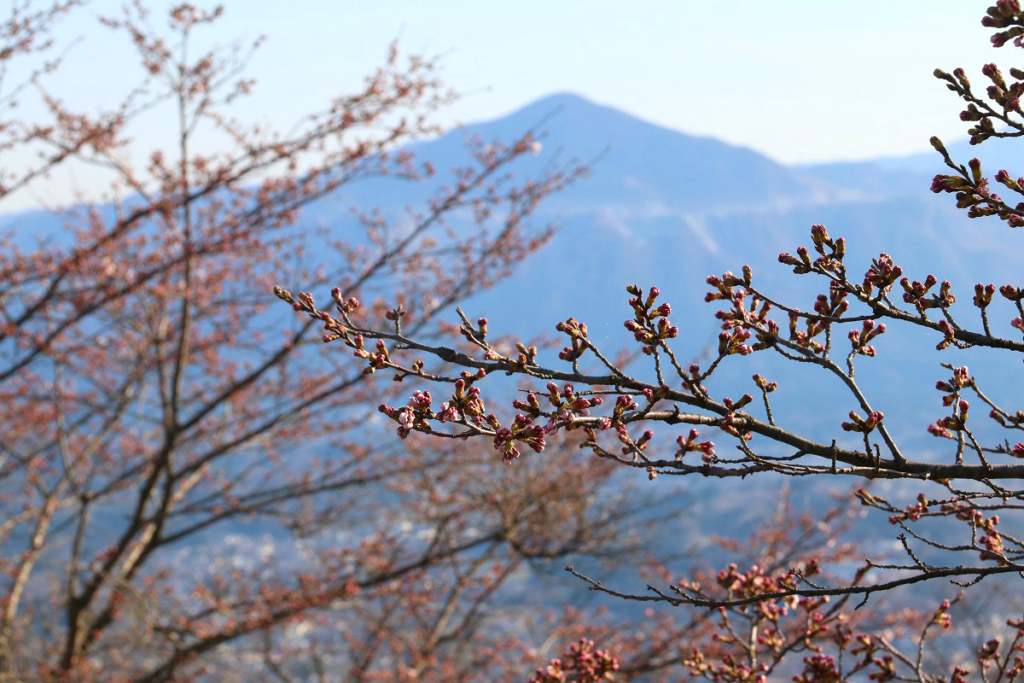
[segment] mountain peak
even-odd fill
[[[612,197],[625,198],[658,211],[685,212],[770,203],[785,195],[787,203],[814,201],[829,191],[824,185],[753,150],[708,137],[692,135],[644,120],[614,107],[600,104],[573,92],[556,92],[540,98],[502,117],[481,123],[468,125],[448,138],[449,143],[464,139],[467,133],[486,139],[513,139],[528,130],[536,130],[544,146],[544,158],[550,154],[579,159],[586,163],[598,159],[587,182],[572,191],[580,199],[584,194],[602,206]]]

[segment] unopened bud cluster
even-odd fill
[[[667,302],[655,307],[654,305],[660,293],[658,287],[651,287],[646,297],[643,297],[641,289],[635,285],[631,285],[626,288],[628,293],[634,296],[628,301],[634,312],[634,318],[624,322],[625,328],[633,333],[635,340],[643,344],[643,353],[650,355],[667,340],[674,338],[679,334],[679,328],[671,325],[667,317],[671,312],[671,307]]]

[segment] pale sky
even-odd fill
[[[268,34],[269,40],[253,68],[267,87],[300,111],[304,98],[347,87],[378,62],[388,42],[398,35],[405,47],[446,53],[447,82],[467,95],[451,112],[452,120],[469,121],[495,117],[552,92],[571,91],[669,127],[750,146],[785,162],[858,158],[926,149],[929,135],[962,133],[956,98],[930,75],[935,67],[978,69],[987,61],[1024,64],[1024,51],[1010,47],[994,50],[980,21],[989,2],[976,0],[528,0],[497,2],[482,0],[362,0],[237,0],[227,6],[225,33]],[[282,114],[291,107],[280,101]]]
[[[783,162],[859,159],[924,151],[930,134],[952,139],[965,135],[956,97],[930,75],[934,68],[965,67],[979,84],[982,63],[1024,64],[1024,52],[1017,48],[992,49],[980,19],[989,3],[984,0],[630,0],[522,0],[499,2],[480,0],[227,0],[226,15],[217,28],[217,40],[264,34],[269,38],[252,63],[250,73],[258,78],[257,93],[246,106],[256,116],[284,127],[337,94],[356,90],[363,75],[379,63],[394,37],[407,50],[444,54],[444,80],[465,96],[440,117],[448,125],[497,117],[553,92],[570,91],[664,126],[753,148]],[[62,30],[61,37],[87,36],[72,50],[67,68],[51,87],[82,104],[116,94],[137,74],[124,40],[96,30],[85,16]],[[89,13],[115,12],[122,0],[91,0]],[[161,0],[146,4],[168,6]]]

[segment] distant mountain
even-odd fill
[[[842,190],[786,167],[750,149],[727,144],[709,137],[696,137],[640,120],[613,108],[597,104],[576,95],[562,93],[543,98],[501,119],[469,127],[467,131],[485,138],[514,136],[527,129],[538,127],[546,132],[546,144],[587,161],[598,153],[603,155],[595,164],[593,177],[577,191],[575,201],[598,201],[597,206],[626,206],[656,214],[678,208],[691,212],[760,207],[780,207],[834,199]]]
[[[573,94],[562,93],[545,97],[501,118],[465,126],[435,140],[414,144],[411,149],[435,161],[441,171],[465,158],[464,143],[471,138],[510,140],[530,129],[540,132],[545,151],[535,163],[521,165],[528,170],[539,169],[554,160],[574,158],[593,165],[593,177],[573,190],[570,201],[557,196],[550,205],[560,210],[585,206],[587,212],[613,207],[617,211],[628,208],[631,214],[658,216],[677,211],[696,213],[762,209],[784,209],[791,206],[835,201],[861,194],[799,169],[787,167],[750,149],[731,145],[708,137],[692,136],[641,120],[613,108],[600,105]],[[353,197],[380,193],[380,186],[361,187]],[[408,190],[402,190],[402,197],[409,197]]]

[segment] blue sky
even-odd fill
[[[668,127],[748,146],[784,162],[858,159],[923,151],[932,133],[951,139],[964,135],[956,98],[931,76],[932,69],[962,66],[975,74],[986,60],[1008,65],[1024,62],[1016,48],[992,49],[980,20],[988,3],[983,0],[787,0],[671,0],[519,0],[515,2],[398,0],[228,0],[226,15],[216,29],[216,41],[265,34],[269,38],[252,63],[251,73],[259,79],[256,95],[246,104],[247,114],[284,127],[337,94],[353,90],[383,56],[390,41],[398,37],[404,49],[444,54],[444,78],[465,96],[440,117],[448,125],[497,117],[552,92],[571,91]],[[82,15],[60,33],[65,40],[84,35],[51,88],[88,108],[114,96],[137,76],[129,47],[96,30],[90,18]],[[88,13],[115,13],[121,0],[91,0]],[[171,5],[162,1],[146,3],[155,7]]]

